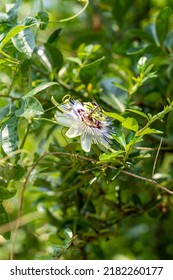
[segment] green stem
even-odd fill
[[[70,17],[64,19],[53,21],[49,21],[49,23],[53,23],[66,22],[74,19],[83,13],[88,6],[89,4],[89,0],[80,0],[80,2],[84,2],[85,4],[83,8],[76,14]]]
[[[27,127],[28,128],[26,128],[24,136],[19,148],[19,149],[23,149],[24,145],[26,141],[26,139],[28,135],[31,123],[29,121]]]
[[[144,127],[140,130],[136,132],[136,136],[140,136],[143,131],[147,128],[154,122],[155,122],[155,121],[160,119],[160,120],[164,118],[162,117],[166,116],[164,115],[170,112],[173,108],[173,101],[172,103],[164,108],[164,110],[153,116]]]
[[[20,64],[20,62],[16,60],[1,50],[0,49],[0,54],[2,54],[6,59],[8,61],[12,63]]]

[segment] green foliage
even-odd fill
[[[8,260],[10,255],[18,259],[173,259],[172,245],[173,239],[171,231],[173,216],[173,178],[172,165],[173,137],[172,65],[173,43],[173,4],[170,0],[158,1],[112,1],[101,0],[95,1],[51,1],[44,6],[42,2],[36,0],[32,6],[28,1],[18,1],[11,3],[2,2],[0,16],[0,142],[1,146],[0,167],[0,258]],[[82,137],[78,127],[73,132],[76,137],[68,139],[66,132],[74,112],[70,110],[63,127],[56,122],[55,111],[68,111],[69,100],[79,100],[84,106],[88,106],[88,115],[78,110],[76,118],[80,118],[82,125],[89,126],[92,131],[105,129],[103,139],[107,140],[107,134],[111,134],[110,147],[100,143],[96,136],[88,153],[82,150],[80,143]],[[106,116],[112,122],[110,131],[105,130]],[[17,237],[11,240],[11,233],[16,227],[17,218]],[[65,107],[59,107],[62,102]]]

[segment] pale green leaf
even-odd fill
[[[139,115],[147,119],[148,120],[150,119],[148,117],[144,112],[132,109],[127,109],[127,111],[129,111]]]
[[[136,132],[138,129],[138,124],[136,120],[136,119],[128,117],[129,118],[127,118],[122,122],[122,126],[128,129]]]
[[[64,231],[64,233],[67,239],[71,239],[73,236],[73,234],[70,228],[66,228]]]
[[[13,44],[19,52],[20,52],[26,55],[27,58],[30,59],[33,53],[35,46],[35,37],[31,29],[29,28],[28,28],[21,31],[15,36],[12,39]]]
[[[42,115],[44,113],[44,109],[43,109],[41,104],[36,98],[31,96],[23,100],[22,101],[21,107],[15,112],[15,115],[18,117],[23,117],[27,119],[29,119],[39,115]]]
[[[122,122],[126,119],[119,114],[111,112],[104,112],[105,114],[106,115],[119,121]]]
[[[141,133],[139,130],[138,135],[153,134],[162,134],[163,132],[162,131],[151,128],[147,128],[143,130],[141,130]]]
[[[23,100],[29,97],[36,95],[37,93],[42,91],[49,87],[54,85],[58,85],[58,83],[56,82],[45,82],[47,83],[43,83],[38,86],[37,87],[33,89],[29,92],[23,97]]]
[[[18,121],[17,117],[14,115],[13,115],[2,125],[1,132],[1,137],[2,147],[4,151],[7,155],[14,151],[18,149],[18,139],[19,141],[18,135],[18,131],[17,127]]]
[[[122,85],[115,82],[112,82],[112,84],[126,92],[130,91],[125,87]]]
[[[6,44],[15,36],[20,32],[25,29],[34,25],[36,25],[34,24],[36,23],[32,24],[29,26],[19,25],[11,29],[3,40],[0,45],[0,52]]]

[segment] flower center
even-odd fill
[[[93,117],[92,116],[93,111],[92,113],[92,111],[87,113],[82,109],[78,109],[78,113],[79,113],[83,122],[88,126],[100,129],[102,128],[102,125],[100,121]]]

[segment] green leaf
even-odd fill
[[[148,116],[143,112],[137,110],[131,109],[127,109],[127,111],[129,111],[139,115],[147,119],[148,120],[149,120]]]
[[[129,90],[120,84],[116,83],[117,82],[112,82],[112,84],[126,92],[130,91]]]
[[[33,33],[31,29],[29,28],[28,28],[21,31],[15,36],[12,39],[13,44],[19,52],[20,52],[26,55],[27,58],[30,59],[33,53],[35,46],[35,38]]]
[[[0,122],[6,117],[13,113],[14,112],[16,108],[13,104],[10,104],[6,106],[1,108],[0,111]]]
[[[28,26],[38,23],[37,19],[33,17],[26,17],[24,20],[24,25],[27,26]]]
[[[16,193],[17,192],[16,189],[12,189],[10,190],[4,187],[0,186],[0,200],[3,200],[1,201],[12,198]]]
[[[7,155],[14,151],[18,149],[18,139],[19,141],[18,134],[18,128],[17,130],[18,121],[17,117],[14,115],[13,115],[2,125],[1,132],[1,137],[2,147],[4,151]]]
[[[20,32],[25,29],[29,27],[30,26],[19,25],[15,27],[8,32],[6,36],[3,40],[0,45],[0,52],[6,44],[15,36]],[[34,23],[35,24],[31,24],[30,27],[36,24]]]
[[[2,226],[6,224],[9,224],[10,221],[9,220],[8,215],[5,209],[1,203],[0,208],[0,226]],[[9,240],[11,236],[11,234],[8,230],[8,232],[2,233],[0,232],[1,235],[7,240]]]
[[[166,37],[168,32],[169,24],[169,17],[172,12],[172,10],[168,7],[164,7],[166,8],[163,8],[157,17],[156,22],[156,28],[157,36],[159,40],[160,44],[162,44]]]
[[[97,69],[100,64],[105,58],[106,57],[100,57],[102,58],[98,59],[93,62],[82,67],[79,73],[80,78],[82,81],[83,82],[87,84],[91,81],[92,78],[95,74]]]
[[[162,131],[150,128],[147,128],[143,130],[140,131],[142,132],[138,131],[138,135],[153,134],[162,134],[163,132]]]
[[[138,129],[138,124],[136,120],[136,119],[128,117],[129,118],[127,118],[122,122],[122,126],[128,129],[136,132]]]
[[[56,69],[56,71],[58,71],[62,68],[63,62],[63,57],[61,52],[55,47],[47,43],[44,44],[44,45],[47,52],[47,54],[50,64],[51,62],[52,69]]]
[[[122,122],[126,119],[120,115],[116,113],[108,112],[104,112],[105,114],[106,115],[119,121]]]
[[[70,228],[66,228],[64,231],[64,233],[67,239],[71,239],[73,236],[73,234]]]
[[[118,151],[110,153],[105,153],[100,155],[99,158],[100,162],[103,163],[107,163],[111,161],[113,161],[119,159],[119,157],[123,155],[125,152],[121,150],[119,151]]]
[[[40,24],[39,26],[41,30],[45,30],[49,22],[49,17],[48,13],[44,11],[40,11],[40,13],[39,11],[36,17],[38,20],[39,18]]]
[[[18,180],[22,178],[25,174],[26,170],[22,167],[19,165],[14,165],[13,168],[14,173],[13,174],[13,179],[17,181]]]
[[[36,95],[37,93],[42,91],[49,87],[54,85],[58,85],[58,83],[56,82],[45,82],[47,83],[43,83],[38,86],[37,87],[33,89],[24,96],[23,99],[24,100],[29,97]]]
[[[21,106],[15,113],[16,117],[23,117],[27,119],[29,119],[39,115],[42,115],[44,113],[44,109],[43,109],[41,104],[35,97],[29,96],[31,97],[26,98],[21,102]]]
[[[9,17],[10,21],[14,23],[15,22],[17,21],[18,14],[18,10],[22,1],[23,0],[16,0],[15,3],[16,4],[6,4],[6,11]]]
[[[123,146],[124,149],[126,146],[126,141],[124,133],[119,129],[117,128],[115,128],[114,131],[115,134],[113,134],[113,138],[122,146]]]
[[[63,30],[64,29],[60,28],[56,30],[49,36],[49,37],[47,41],[48,44],[52,44],[57,41],[58,38],[59,40],[59,36],[62,34]]]

